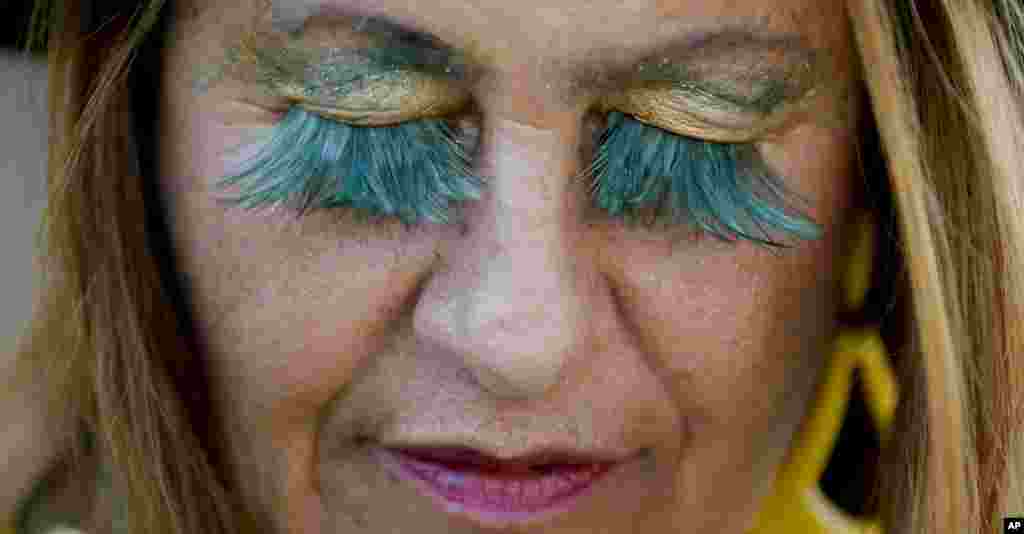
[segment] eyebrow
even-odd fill
[[[638,82],[666,82],[684,91],[695,92],[712,103],[738,111],[766,114],[780,105],[800,99],[825,80],[827,71],[823,51],[808,44],[806,38],[799,34],[771,29],[762,18],[755,22],[746,21],[723,24],[715,28],[692,30],[644,48],[611,47],[590,50],[581,58],[562,61],[560,76],[567,75],[569,83],[565,98],[577,98],[583,93],[621,91]],[[371,38],[376,43],[375,56],[383,52],[391,61],[433,72],[447,72],[454,78],[480,79],[492,75],[494,66],[481,62],[426,30],[408,25],[386,15],[360,12],[357,8],[332,5],[321,0],[273,0],[271,29],[293,35],[300,34],[306,22],[312,18],[323,17],[350,23],[349,31]],[[543,68],[556,72],[554,60]]]

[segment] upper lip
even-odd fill
[[[462,445],[417,445],[415,444],[385,444],[386,448],[420,458],[439,462],[480,466],[534,466],[558,464],[618,463],[628,458],[629,454],[612,450],[585,450],[551,446],[542,446],[519,452],[510,452],[495,448],[486,447],[479,449]]]

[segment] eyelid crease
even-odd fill
[[[307,96],[301,90],[287,89],[281,91],[282,96],[295,105],[324,117],[356,125],[377,126],[393,125],[410,120],[444,116],[458,111],[466,107],[470,99],[470,94],[446,87],[442,83],[424,82],[416,84],[416,88],[408,88],[400,94],[383,95],[367,94],[343,95],[333,98],[326,99]],[[377,92],[385,92],[386,88],[378,88]]]
[[[805,118],[804,106],[800,104],[785,106],[767,115],[718,109],[711,105],[688,104],[688,99],[682,95],[649,89],[634,91],[606,99],[598,106],[599,111],[606,113],[620,111],[645,124],[683,136],[692,137],[711,142],[726,143],[747,143],[765,139],[778,138]]]
[[[323,118],[355,126],[392,126],[415,120],[445,116],[458,110],[458,107],[429,107],[418,110],[383,111],[346,109],[341,108],[320,106],[304,102],[296,102],[295,106]]]

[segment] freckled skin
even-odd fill
[[[192,0],[168,50],[161,129],[161,179],[172,212],[175,240],[195,293],[197,324],[206,342],[218,409],[225,412],[236,485],[268,533],[469,533],[486,531],[466,518],[447,515],[415,490],[385,474],[368,453],[364,438],[456,437],[515,452],[543,443],[649,451],[618,487],[597,493],[566,515],[505,532],[568,533],[742,533],[753,516],[809,403],[835,327],[837,264],[844,226],[855,208],[854,127],[834,116],[851,116],[858,104],[834,94],[822,96],[822,110],[758,146],[765,158],[808,203],[806,212],[825,230],[822,239],[773,252],[748,243],[728,245],[704,237],[673,242],[666,233],[628,228],[588,204],[585,187],[570,180],[587,162],[578,147],[587,140],[586,104],[552,97],[552,72],[535,68],[542,56],[573,56],[617,43],[641,43],[656,37],[659,21],[675,16],[707,24],[723,18],[768,16],[779,29],[797,29],[835,56],[835,78],[853,85],[851,40],[840,3],[805,0],[578,2],[448,0],[426,3],[374,0],[373,8],[430,29],[494,62],[500,73],[477,98],[484,121],[474,166],[491,181],[481,200],[462,205],[464,225],[427,225],[405,232],[395,220],[365,225],[341,211],[313,212],[297,222],[281,211],[250,213],[223,209],[211,184],[229,170],[221,152],[250,138],[251,127],[272,124],[274,114],[234,102],[248,92],[244,85],[225,83],[201,95],[190,84],[196,69],[222,55],[224,36],[269,13],[265,2]]]

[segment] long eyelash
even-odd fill
[[[624,215],[628,223],[635,223],[637,209],[656,205],[658,217],[644,219],[647,227],[664,218],[674,225],[696,225],[706,232],[726,241],[747,240],[773,247],[787,246],[770,237],[769,228],[804,239],[817,239],[821,233],[820,226],[802,214],[787,207],[786,196],[793,196],[779,177],[768,170],[758,159],[751,145],[714,143],[683,137],[646,125],[619,112],[611,112],[593,161],[579,176],[592,178],[591,193],[598,205],[614,216]]]
[[[422,220],[448,224],[448,202],[480,198],[483,182],[471,172],[470,159],[453,130],[443,119],[426,119],[381,127],[360,127],[327,119],[294,106],[273,129],[258,153],[243,164],[243,171],[221,178],[220,187],[239,186],[243,194],[226,200],[245,209],[292,202],[299,216],[314,208],[352,207],[370,214],[381,214],[398,217],[408,226]]]
[[[239,186],[243,194],[226,200],[245,209],[289,203],[298,217],[314,208],[354,207],[359,214],[397,216],[407,227],[425,219],[437,223],[449,223],[449,203],[480,198],[483,180],[471,172],[470,159],[455,131],[444,119],[423,119],[385,127],[364,127],[345,124],[293,107],[273,130],[257,154],[245,163],[241,172],[221,178],[220,187]],[[658,222],[696,227],[725,241],[745,240],[772,247],[788,246],[771,238],[769,228],[806,240],[820,237],[820,225],[787,207],[786,197],[791,195],[779,177],[767,170],[750,145],[714,143],[680,136],[646,125],[619,112],[610,112],[594,161],[577,177],[592,178],[591,192],[599,207],[634,224],[638,210],[654,206],[658,216],[644,220],[649,227]]]

